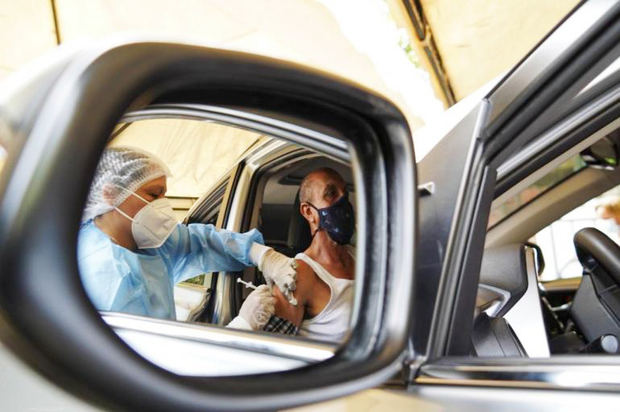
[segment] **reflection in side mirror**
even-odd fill
[[[327,359],[346,339],[350,330],[355,274],[355,238],[351,236],[355,221],[355,188],[346,148],[339,159],[250,131],[201,119],[148,118],[119,126],[102,156],[92,184],[79,233],[78,260],[82,282],[91,301],[121,338],[150,361],[175,373],[189,375],[234,375],[291,369]],[[237,279],[259,287],[246,289]],[[296,277],[297,289],[286,289]],[[242,334],[232,329],[251,331]]]

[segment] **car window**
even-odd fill
[[[490,214],[489,223],[489,227],[492,227],[547,191],[586,167],[586,162],[582,159],[581,155],[577,155],[568,159],[552,171],[515,195],[507,199],[501,203],[493,206]]]
[[[592,198],[599,190],[586,195],[568,179],[588,167],[588,172],[578,177],[586,187],[592,186],[592,191],[599,184],[610,186],[618,172],[617,132],[610,127],[592,136],[590,146],[580,146],[580,153],[572,156],[514,195],[492,206],[490,228],[555,187],[564,192],[565,197],[550,197],[555,203],[546,204],[545,198],[528,210],[538,210],[539,215],[506,220],[499,229],[511,234],[502,240],[489,243],[484,252],[477,297],[477,314],[475,318],[473,345],[479,356],[489,356],[536,357],[582,353],[604,353],[603,348],[591,349],[587,346],[611,330],[605,325],[593,323],[594,318],[605,316],[599,299],[591,286],[592,276],[584,273],[584,267],[578,258],[574,241],[576,233],[585,228],[596,228],[616,242],[620,242],[620,185]],[[530,236],[531,232],[523,232],[524,225],[533,224],[547,212],[557,216],[563,204],[565,214],[538,231],[542,224],[534,227],[538,232]],[[565,204],[570,194],[577,196],[573,204],[583,203],[571,210]],[[502,349],[498,351],[488,345],[490,341],[498,343]],[[505,338],[492,338],[501,335]]]
[[[577,258],[575,242],[584,239],[580,244],[584,253],[598,253],[606,248],[594,230],[590,237],[583,238],[583,228],[595,228],[618,244],[620,240],[620,185],[594,197],[603,188],[617,182],[618,160],[617,132],[611,125],[591,136],[589,146],[581,145],[579,154],[573,155],[530,185],[492,207],[490,228],[556,186],[565,196],[550,196],[533,205],[528,216],[505,220],[500,229],[509,234],[504,239],[491,242],[485,248],[479,280],[472,342],[477,356],[540,357],[546,358],[555,355],[598,353],[617,353],[614,349],[595,346],[604,340],[616,344],[616,324],[606,321],[609,315],[605,295],[610,283],[600,283],[607,275],[602,263],[593,257],[585,264]],[[556,218],[560,209],[565,214],[540,230],[542,223],[531,228],[539,231],[532,235],[522,229],[551,213]],[[567,180],[588,167],[588,171],[572,181]],[[570,211],[566,202],[582,203]],[[579,189],[585,187],[592,191],[590,195]],[[541,215],[531,215],[532,210],[536,211]]]
[[[598,301],[593,291],[581,285],[583,266],[577,258],[573,237],[580,229],[591,227],[598,229],[618,243],[620,239],[620,185],[578,206],[524,241],[511,240],[494,243],[485,248],[479,280],[472,343],[477,356],[496,356],[542,358],[558,355],[588,353],[587,345],[603,335],[604,328],[591,333],[588,329],[593,317],[603,316],[602,313],[588,312]],[[578,155],[574,155],[515,195],[492,207],[490,227],[587,167],[600,170],[598,177],[617,173],[615,153],[608,160],[601,148],[615,148],[615,144],[607,137],[603,137]],[[510,229],[511,220],[506,220],[504,230],[519,230],[513,225]],[[593,353],[603,353],[600,348]]]
[[[345,160],[326,156],[311,150],[249,130],[209,121],[159,118],[140,120],[117,127],[101,158],[84,211],[78,245],[78,264],[84,288],[96,308],[105,313],[106,322],[113,326],[117,315],[128,314],[150,319],[176,321],[194,327],[212,325],[266,332],[288,337],[298,335],[332,344],[341,342],[347,337],[353,301],[355,237],[343,241],[351,246],[349,264],[338,276],[350,276],[343,283],[327,272],[318,286],[309,283],[314,277],[300,275],[296,293],[300,299],[322,297],[316,312],[309,312],[307,304],[291,305],[282,294],[275,293],[275,312],[266,318],[249,296],[255,288],[266,283],[264,257],[254,257],[253,244],[262,242],[287,260],[306,250],[312,240],[334,235],[329,226],[310,234],[310,221],[318,225],[318,220],[304,218],[300,212],[301,186],[306,176],[313,172],[320,174],[311,182],[325,181],[321,189],[311,186],[308,193],[319,196],[302,202],[308,211],[319,209],[334,222],[349,216],[345,222],[354,233],[355,190],[351,168]],[[120,332],[130,346],[158,364],[165,365],[166,360],[152,355],[157,346],[146,347],[143,340],[133,341],[133,333]],[[331,217],[328,204],[344,197],[347,191],[351,213],[346,207]],[[109,227],[130,228],[129,242]],[[257,328],[251,324],[255,318],[270,321]],[[101,203],[92,213],[91,199]],[[149,326],[153,331],[164,326],[156,322]],[[108,218],[117,220],[112,226],[108,226]],[[125,180],[140,182],[131,187]],[[114,259],[105,259],[110,249]],[[321,270],[309,263],[312,272]],[[163,215],[147,210],[162,210]],[[100,192],[100,198],[90,198]],[[109,186],[101,186],[104,179]]]

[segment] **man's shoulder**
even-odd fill
[[[313,286],[317,277],[317,276],[314,270],[306,260],[295,257],[295,260],[297,264],[297,279],[298,289],[305,290],[312,289]]]
[[[297,273],[298,277],[301,276],[314,276],[314,271],[310,265],[303,259],[296,256],[295,260],[297,264]]]

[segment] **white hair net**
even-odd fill
[[[90,190],[82,218],[82,223],[112,210],[120,204],[133,192],[149,181],[164,176],[171,176],[170,172],[166,165],[154,156],[142,151],[126,147],[116,147],[105,149],[100,159]]]

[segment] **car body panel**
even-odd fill
[[[63,390],[61,385],[57,385],[34,371],[25,363],[14,355],[12,351],[3,344],[0,344],[0,362],[3,368],[0,374],[1,394],[2,398],[0,402],[3,410],[12,411],[49,411],[86,412],[103,410],[91,404],[88,400],[77,397]]]
[[[102,312],[102,318],[129,347],[154,364],[176,374],[186,376],[233,376],[237,375],[266,373],[289,370],[324,361],[334,356],[338,345],[297,338],[285,339],[265,333],[244,332],[211,325],[176,322],[118,313]]]
[[[433,412],[454,411],[476,412],[489,410],[501,412],[508,412],[564,410],[569,411],[582,410],[588,410],[595,406],[600,407],[616,403],[618,399],[618,395],[606,393],[591,393],[537,389],[473,387],[462,387],[446,385],[434,386],[421,384],[408,390],[388,388],[366,390],[359,393],[331,401],[315,404],[288,410],[300,412],[316,412],[328,410],[370,412],[387,410],[394,411],[409,411],[416,410]]]

